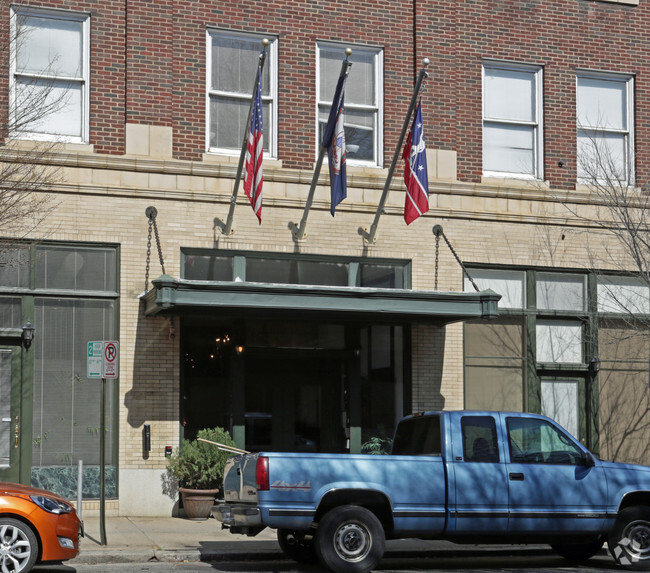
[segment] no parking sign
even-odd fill
[[[119,345],[118,341],[88,341],[88,359],[87,378],[97,378],[114,379],[118,378],[119,370]]]

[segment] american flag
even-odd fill
[[[403,153],[403,157],[405,161],[404,180],[407,188],[404,214],[404,218],[407,225],[429,210],[428,195],[428,175],[426,157],[425,141],[423,129],[422,113],[420,100]]]
[[[262,88],[262,75],[261,68],[258,72],[258,79],[249,129],[246,155],[245,160],[245,167],[244,190],[261,225],[262,197],[263,171],[262,167],[263,153],[263,119],[261,94]]]

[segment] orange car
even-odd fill
[[[19,484],[0,482],[0,571],[12,573],[28,573],[36,563],[73,559],[79,552],[79,537],[83,535],[83,527],[73,507],[59,496],[50,492]]]

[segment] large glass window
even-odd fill
[[[381,106],[383,101],[383,49],[355,46],[351,57],[352,67],[346,81],[344,102],[345,111],[346,156],[348,161],[381,166],[383,161],[382,145],[383,135]],[[317,43],[317,50],[318,138],[316,149],[319,149],[340,72],[346,46],[323,43]]]
[[[11,91],[12,97],[11,117],[12,135],[41,139],[59,138],[66,141],[83,142],[88,140],[88,98],[89,58],[88,54],[89,16],[69,12],[40,10],[24,7],[14,7],[12,11]]]
[[[217,152],[240,153],[253,90],[257,80],[256,73],[264,37],[270,40],[262,76],[263,138],[264,152],[272,157],[276,157],[277,109],[277,38],[255,34],[248,34],[219,30],[208,30],[207,36],[208,72],[207,84],[208,114],[208,150]]]
[[[633,315],[650,315],[650,287],[647,282],[637,277],[601,276],[598,279],[597,291],[598,311],[602,313],[611,313]]]
[[[577,129],[578,177],[586,183],[593,183],[605,181],[615,181],[629,184],[633,183],[633,87],[633,78],[624,75],[581,72],[577,77]]]
[[[461,427],[463,446],[463,456],[465,461],[470,462],[499,463],[499,455],[495,417],[489,416],[463,416],[461,419]]]
[[[483,173],[487,175],[533,178],[541,178],[542,174],[542,70],[538,67],[491,62],[483,65]]]

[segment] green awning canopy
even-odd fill
[[[279,284],[227,281],[199,281],[179,279],[164,275],[153,281],[153,287],[143,297],[146,315],[169,314],[178,315],[214,312],[219,315],[252,315],[260,317],[280,316],[293,318],[315,316],[322,318],[361,319],[376,321],[432,322],[442,324],[479,318],[492,319],[498,317],[498,302],[501,296],[490,290],[478,292],[449,292],[357,287],[343,287]]]

